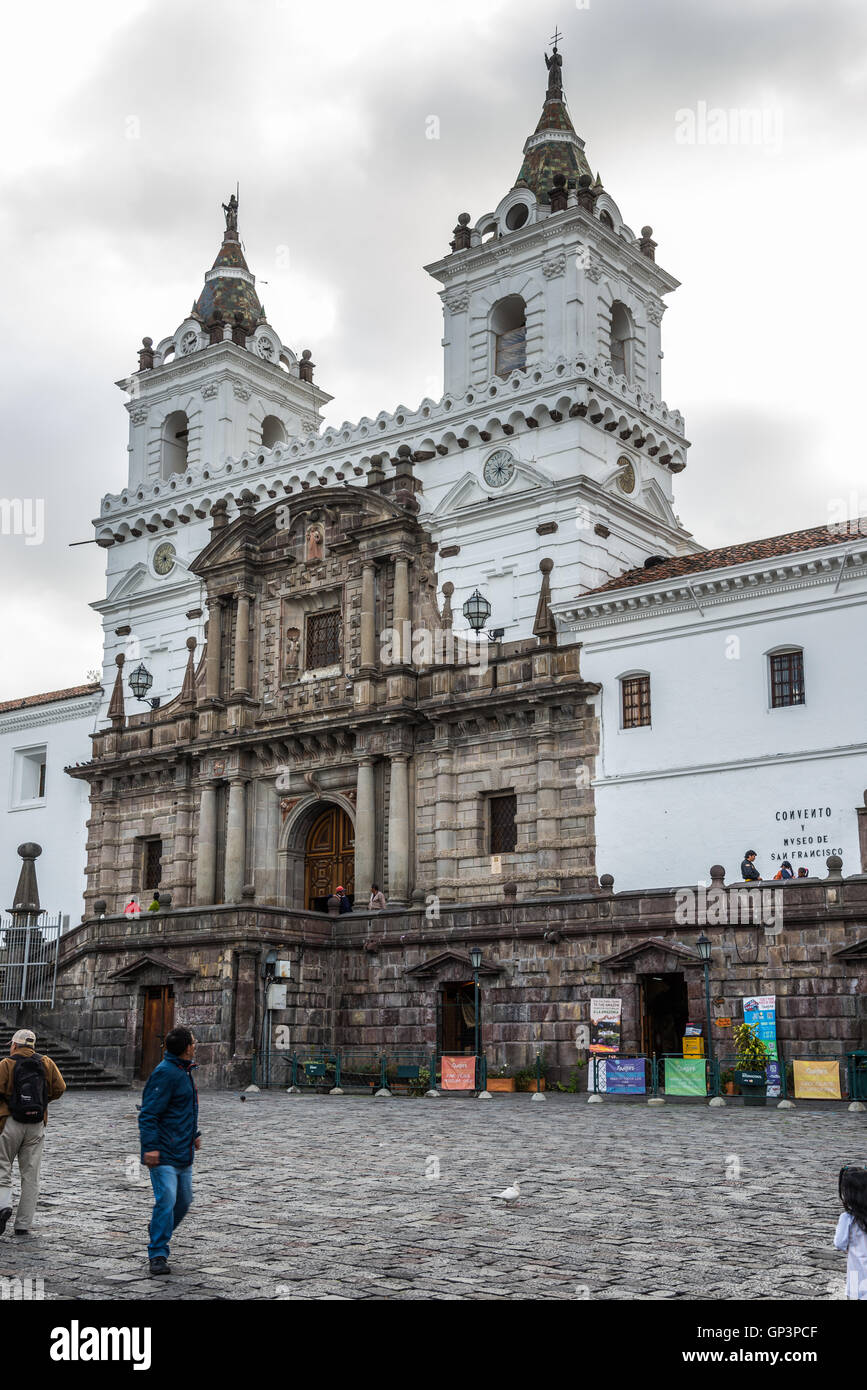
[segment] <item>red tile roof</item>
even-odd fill
[[[814,550],[843,543],[848,539],[863,538],[867,544],[867,517],[836,525],[825,525],[730,546],[666,558],[660,563],[648,568],[643,566],[630,570],[598,587],[580,594],[579,602],[592,595],[641,585],[744,564],[756,563],[775,557]]]
[[[38,706],[89,695],[94,694],[103,688],[98,682],[16,699],[0,703],[0,713]]]

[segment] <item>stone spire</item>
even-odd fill
[[[42,854],[42,848],[39,844],[28,842],[19,846],[17,852],[23,861],[10,913],[23,916],[32,914],[39,915],[41,911],[35,866],[35,860]]]
[[[567,109],[563,89],[562,58],[555,41],[552,56],[544,55],[549,78],[541,116],[534,132],[524,144],[524,160],[515,184],[531,188],[540,203],[548,204],[556,175],[564,175],[567,188],[575,187],[581,174],[593,175],[584,153],[584,142],[576,133]]]
[[[111,721],[113,728],[123,728],[125,720],[124,695],[122,677],[122,672],[125,659],[124,653],[119,653],[116,657],[117,672],[111,699],[108,710],[108,717]]]
[[[182,706],[195,707],[197,701],[195,681],[194,654],[197,643],[196,638],[191,636],[186,641],[188,652],[188,659],[180,696],[180,702]]]
[[[533,630],[541,645],[556,645],[557,632],[556,625],[550,607],[551,594],[549,577],[554,563],[550,558],[543,558],[540,562],[539,568],[543,576]]]

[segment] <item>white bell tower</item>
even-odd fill
[[[128,667],[142,659],[155,679],[151,694],[165,701],[179,692],[187,656],[186,638],[203,639],[202,588],[187,566],[210,540],[210,506],[234,487],[234,474],[225,461],[316,437],[321,423],[321,408],[332,398],[313,383],[314,366],[309,349],[296,356],[268,322],[239,238],[237,196],[223,205],[226,226],[219,251],[189,314],[172,334],[155,345],[144,338],[137,371],[116,384],[129,396],[128,480],[121,493],[104,497],[95,523],[96,543],[107,550],[106,597],[93,605],[102,614],[105,634],[103,684],[111,692],[117,653],[124,651]],[[252,485],[265,493],[259,477],[237,477],[237,493]],[[233,473],[215,489],[213,473]]]

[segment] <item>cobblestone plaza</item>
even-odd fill
[[[658,1108],[622,1100],[588,1106],[586,1096],[552,1095],[537,1105],[528,1095],[498,1096],[492,1100],[293,1096],[273,1091],[244,1104],[234,1092],[201,1093],[203,1147],[196,1164],[194,1206],[172,1242],[172,1277],[148,1279],[145,1245],[152,1193],[139,1156],[135,1090],[124,1093],[68,1093],[50,1112],[36,1233],[27,1241],[6,1234],[0,1242],[0,1280],[27,1279],[49,1299],[467,1299],[812,1299],[838,1299],[844,1296],[845,1260],[832,1249],[840,1165],[867,1158],[866,1118],[839,1105],[800,1105],[792,1112],[671,1102]],[[518,1180],[521,1199],[511,1208],[490,1198]]]

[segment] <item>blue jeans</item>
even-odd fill
[[[192,1164],[182,1168],[163,1163],[149,1169],[154,1196],[154,1207],[149,1226],[149,1236],[148,1255],[151,1260],[169,1255],[169,1242],[173,1231],[184,1218],[192,1202]]]

